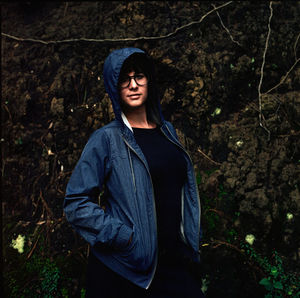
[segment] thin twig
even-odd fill
[[[198,149],[199,154],[200,153],[206,158],[213,163],[217,165],[221,165],[221,163],[219,163],[213,160],[207,155],[199,148]]]
[[[229,30],[224,24],[220,15],[218,11],[216,10],[216,13],[218,16],[221,24],[224,29],[228,34],[233,42],[240,46],[242,45],[237,41],[235,40],[234,39]],[[214,4],[210,4],[215,8],[216,9],[216,6]]]
[[[216,248],[222,245],[224,245],[233,249],[237,251],[242,254],[244,253],[238,248],[238,247],[227,242],[222,241],[218,240],[213,240],[213,243],[217,244],[216,245],[212,247],[215,248]]]
[[[207,211],[213,212],[217,214],[221,217],[226,219],[227,220],[231,221],[232,223],[232,218],[228,217],[230,216],[224,215],[226,214],[222,211],[212,208],[208,209]]]
[[[263,61],[261,67],[261,74],[259,83],[258,87],[259,105],[259,122],[260,126],[266,130],[268,134],[268,140],[270,140],[270,131],[263,125],[262,120],[263,117],[261,116],[263,115],[262,110],[262,96],[261,89],[263,78],[264,67],[266,58],[266,54],[268,49],[269,40],[271,32],[271,25],[270,27],[272,17],[273,15],[272,2],[271,0],[269,6],[270,10],[270,14],[268,24],[268,31],[266,40],[265,45],[265,47],[263,55]]]
[[[280,86],[286,79],[290,73],[294,68],[300,60],[300,58],[297,58],[297,55],[296,50],[300,35],[300,32],[297,37],[294,45],[294,49],[295,61],[294,63],[284,76],[281,79],[279,83],[267,91],[262,94],[264,95],[269,93]]]
[[[298,42],[299,41],[300,33],[299,33],[296,39],[294,46],[294,51],[295,59],[298,60],[296,51]]]
[[[262,94],[262,95],[270,93],[272,91],[277,88],[283,83],[284,83],[284,82],[290,73],[298,63],[300,60],[300,58],[298,58],[292,66],[284,76],[283,76],[278,84],[271,88],[267,91]]]
[[[65,5],[64,11],[64,15],[63,16],[65,17],[68,6],[68,2],[66,2]]]
[[[4,107],[7,112],[9,117],[9,121],[12,122],[12,117],[7,105],[5,104],[1,105]]]
[[[205,14],[197,21],[193,21],[185,25],[181,26],[177,28],[172,32],[165,35],[159,36],[150,36],[148,37],[146,36],[130,38],[120,38],[114,39],[110,38],[104,39],[77,38],[73,39],[68,39],[57,41],[47,41],[38,39],[28,38],[24,38],[18,37],[5,33],[1,32],[2,36],[8,37],[8,38],[20,41],[27,41],[36,42],[48,45],[48,44],[52,44],[65,43],[82,41],[93,42],[124,42],[144,40],[158,40],[168,38],[175,35],[180,31],[195,24],[199,24],[209,15],[215,11],[224,7],[232,3],[234,1],[229,1],[209,11]]]
[[[42,192],[42,190],[40,190],[40,195],[39,197],[41,198],[43,205],[45,208],[47,212],[47,214],[51,215],[50,216],[50,218],[53,218],[54,217],[52,211],[49,207],[47,203],[43,197]]]
[[[216,243],[216,245],[212,247],[215,248],[217,248],[222,245],[226,246],[237,251],[238,252],[243,255],[245,255],[245,253],[240,249],[238,247],[227,242],[222,241],[218,240],[213,240],[213,243]],[[261,268],[254,265],[252,261],[251,263],[250,260],[247,260],[247,262],[250,266],[258,271],[259,271],[262,276],[264,275],[264,271]]]
[[[27,256],[27,260],[31,257],[36,247],[39,240],[41,234],[42,234],[41,232],[38,236],[37,240],[36,241],[33,246],[33,247]]]
[[[30,198],[31,198],[32,203],[35,208],[35,210],[33,212],[32,217],[34,217],[38,209],[38,204],[40,200],[40,197],[37,198],[37,202],[35,202],[35,189],[38,182],[40,178],[44,176],[45,174],[42,173],[42,174],[35,178],[35,179],[32,185],[32,190]]]

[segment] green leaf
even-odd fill
[[[258,283],[261,285],[265,286],[265,288],[269,291],[271,291],[273,289],[273,285],[271,281],[269,279],[265,278],[264,278]]]
[[[283,286],[281,282],[279,281],[278,281],[273,284],[274,288],[278,289],[283,290]]]
[[[278,272],[277,267],[273,266],[271,269],[271,274],[275,276],[276,276]]]
[[[85,298],[86,294],[86,289],[82,288],[81,291],[81,298]]]

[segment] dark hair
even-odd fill
[[[136,73],[143,73],[147,77],[148,81],[148,94],[146,102],[146,107],[147,119],[149,122],[153,122],[157,124],[157,125],[161,125],[161,119],[159,109],[159,97],[155,79],[155,75],[154,64],[151,58],[147,54],[141,53],[134,53],[128,57],[124,62],[120,70],[119,79],[125,76],[129,73],[133,71]],[[122,102],[120,102],[120,103],[122,107]]]

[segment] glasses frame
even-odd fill
[[[121,84],[119,84],[119,85],[121,89],[125,89],[129,87],[131,83],[132,78],[138,86],[143,86],[147,85],[148,81],[148,79],[144,74],[140,73],[138,74],[136,74],[132,76],[127,76],[128,79],[129,77],[129,81],[127,86],[121,86]],[[142,75],[146,78],[146,82],[145,84],[141,84],[136,81],[136,77],[139,76],[141,76]]]

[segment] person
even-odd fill
[[[199,263],[199,247],[201,240],[200,215],[200,201],[191,158],[179,142],[175,129],[163,116],[160,106],[153,61],[145,51],[137,48],[125,48],[112,51],[105,61],[103,71],[105,88],[112,102],[115,118],[112,122],[95,131],[90,137],[68,182],[64,204],[64,211],[67,219],[75,230],[90,244],[91,249],[88,261],[86,297],[204,297],[198,280],[189,272],[187,264]]]

